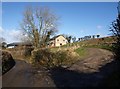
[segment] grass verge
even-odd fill
[[[81,48],[79,48],[74,50],[80,57],[81,58],[85,57],[87,54],[87,50],[83,47]]]
[[[89,46],[83,46],[86,48],[98,48],[105,49],[111,51],[113,50],[113,46],[111,45],[112,46],[108,45],[102,45],[104,44],[100,45],[89,45],[91,46],[87,45]]]

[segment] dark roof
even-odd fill
[[[55,40],[57,37],[62,36],[65,38],[63,35],[59,35],[55,36],[49,40]]]
[[[7,47],[12,46],[32,46],[32,43],[28,42],[15,42],[13,43],[7,44]]]

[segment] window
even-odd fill
[[[56,40],[59,41],[59,39]]]
[[[63,41],[65,41],[64,39]]]
[[[59,44],[62,45],[62,43]]]

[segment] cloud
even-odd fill
[[[2,34],[3,30],[1,26],[0,29],[0,34]]]
[[[8,43],[21,41],[20,38],[21,40],[22,31],[20,30],[16,30],[14,29],[10,30],[6,30],[1,27],[0,28],[0,37],[6,38],[5,39],[7,43]]]
[[[14,30],[11,30],[8,34],[11,38],[13,41],[20,41],[22,35],[22,31],[21,30],[17,30],[13,29]]]
[[[14,29],[10,31],[9,34],[10,36],[17,37],[21,35],[22,35],[22,31],[18,30],[14,30]]]
[[[101,29],[102,27],[103,26],[99,25],[98,24],[97,29]]]

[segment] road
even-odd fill
[[[40,70],[40,71],[35,70],[32,66],[24,61],[18,60],[16,60],[16,64],[12,69],[2,76],[2,87],[43,87],[47,86],[48,87],[52,85],[52,87],[54,87],[53,84],[48,83],[48,79],[47,78],[48,76],[44,70]]]
[[[109,67],[101,69],[101,67],[108,63],[110,63],[113,59],[111,58],[112,54],[111,52],[106,50],[95,48],[88,48],[88,53],[89,53],[87,57],[83,60],[79,61],[71,66],[70,68],[66,69],[62,68],[58,68],[47,71],[45,71],[42,69],[35,69],[29,64],[23,61],[20,61],[16,60],[16,64],[12,69],[2,76],[3,82],[3,87],[60,87],[64,86],[77,87],[94,86],[98,86],[98,85],[102,80],[105,77],[114,70],[110,68]]]
[[[31,66],[23,61],[18,61],[17,59],[16,64],[12,69],[2,76],[2,83],[3,81],[2,85],[6,87],[8,86],[9,87],[17,87],[21,86],[26,87],[27,86],[31,86],[29,82],[30,82],[30,78],[31,74],[28,74],[29,69],[30,71]]]

